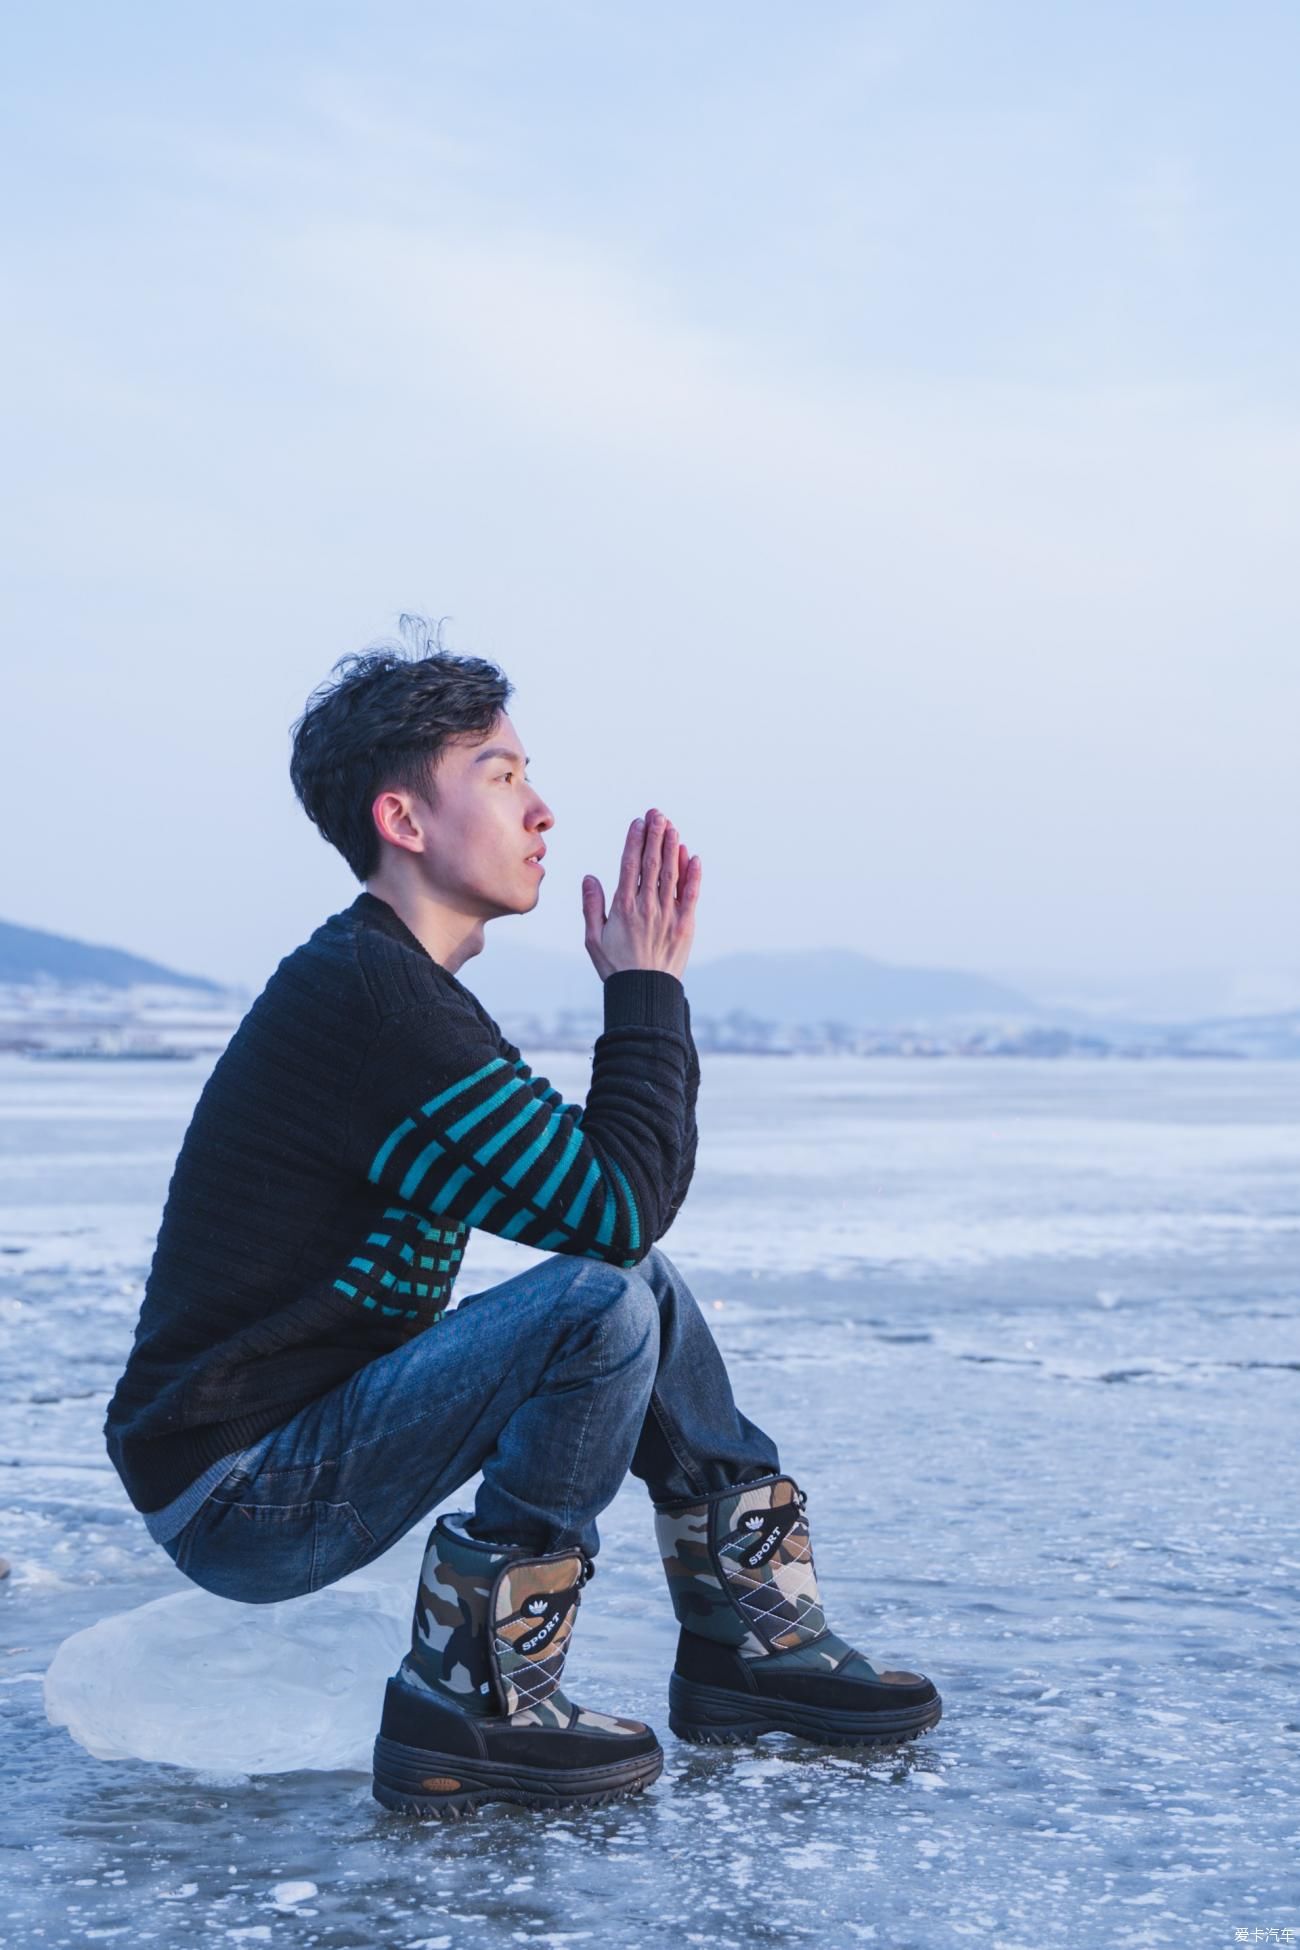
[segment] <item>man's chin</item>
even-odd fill
[[[540,900],[541,887],[540,883],[532,892],[531,898],[526,895],[518,896],[509,906],[503,902],[497,907],[497,915],[501,917],[509,915],[522,915],[534,911]]]

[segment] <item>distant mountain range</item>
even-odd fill
[[[93,984],[124,989],[138,985],[161,985],[213,994],[224,993],[222,985],[202,977],[182,973],[116,948],[86,943],[64,936],[0,921],[0,983],[20,985],[43,981],[72,985]]]
[[[887,1027],[922,1022],[1021,1020],[1037,1016],[1036,1005],[1019,990],[976,974],[883,964],[849,949],[733,953],[688,965],[685,981],[693,1016],[724,1018],[736,1012],[775,1023],[837,1022],[856,1027]],[[599,982],[588,956],[511,945],[495,950],[490,947],[459,970],[459,977],[496,1017],[551,1017],[563,1012],[599,1012]]]
[[[1018,990],[980,975],[888,965],[847,949],[734,953],[689,965],[686,980],[694,1014],[723,1017],[737,1011],[773,1022],[839,1022],[852,1026],[888,1027],[916,1022],[1022,1019],[1038,1014],[1034,1004]],[[600,983],[588,956],[490,940],[486,950],[459,970],[460,978],[494,1015],[552,1017],[563,1012],[599,1012]],[[121,988],[150,983],[221,994],[223,985],[176,971],[124,951],[0,921],[0,982],[21,984],[40,980]]]
[[[1201,970],[1176,968],[1104,977],[1059,971],[1010,967],[996,971],[998,977],[1034,996],[1042,1012],[1057,1020],[1080,1016],[1121,1021],[1175,1023],[1206,1023],[1300,1012],[1300,967]]]
[[[1169,1033],[1169,1045],[1180,1053],[1224,1053],[1243,1058],[1300,1060],[1300,1009],[1274,1013],[1211,1019],[1200,1023],[1179,1027]]]
[[[1036,1005],[1018,990],[977,974],[885,964],[848,949],[732,953],[688,968],[687,983],[693,1012],[719,1016],[736,1007],[760,1017],[774,1020],[839,1021],[856,1026],[891,1027],[909,1023],[1036,1016]]]
[[[968,972],[890,965],[846,949],[732,953],[689,965],[685,979],[694,1021],[723,1025],[723,1034],[751,1034],[767,1026],[851,1031],[932,1030],[950,1041],[962,1031],[1007,1028],[1031,1039],[1055,1028],[1099,1041],[1101,1046],[1138,1042],[1173,1053],[1300,1058],[1300,1010],[1251,1015],[1208,1014],[1198,1022],[1132,1022],[1062,1004],[1044,1007],[1011,984]],[[463,965],[458,976],[505,1027],[555,1025],[567,1015],[585,1021],[601,1016],[600,982],[587,956],[490,940],[486,952]],[[124,991],[139,986],[172,988],[208,998],[229,998],[238,993],[208,978],[187,974],[119,949],[0,921],[0,985],[54,984],[71,989],[92,985]]]

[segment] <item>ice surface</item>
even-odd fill
[[[629,1478],[600,1520],[599,1575],[587,1590],[564,1681],[576,1700],[654,1724],[666,1750],[664,1775],[636,1801],[561,1816],[500,1809],[451,1830],[389,1817],[371,1798],[367,1766],[383,1683],[406,1646],[423,1522],[380,1563],[325,1592],[273,1607],[236,1607],[191,1588],[139,1523],[103,1453],[102,1411],[125,1357],[171,1165],[206,1065],[31,1065],[0,1055],[0,1556],[0,1782],[7,1807],[0,1936],[17,1946],[142,1941],[159,1950],[238,1941],[468,1950],[576,1940],[654,1950],[799,1944],[1159,1950],[1298,1924],[1300,1501],[1300,1076],[1295,1065],[774,1060],[704,1056],[697,1179],[665,1245],[706,1307],[743,1408],[772,1433],[805,1490],[830,1623],[870,1653],[932,1673],[946,1698],[941,1726],[899,1755],[767,1739],[755,1751],[687,1748],[667,1728],[666,1685],[676,1639],[643,1484]],[[537,1254],[475,1232],[461,1275],[468,1291],[519,1271]],[[569,1101],[584,1093],[587,1065],[576,1055],[545,1063]],[[98,1759],[45,1716],[45,1671],[57,1709],[105,1754]]]
[[[102,1619],[62,1641],[44,1677],[46,1715],[96,1758],[165,1762],[214,1774],[270,1774],[305,1769],[369,1769],[386,1681],[409,1646],[416,1583],[428,1525],[420,1525],[376,1563],[322,1591],[268,1606],[241,1604],[193,1588]]]

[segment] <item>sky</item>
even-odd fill
[[[539,908],[489,928],[485,955],[519,944],[582,951],[581,875],[612,883],[627,821],[657,803],[705,864],[694,951],[843,946],[894,961],[1100,982],[1214,968],[1260,983],[1300,970],[1295,743],[1300,726],[1300,307],[1294,233],[1300,16],[1289,4],[834,4],[380,4],[50,5],[10,10],[0,32],[6,425],[0,915],[251,987],[359,886],[300,811],[288,781],[289,726],[339,656],[393,634],[402,610],[442,617],[449,647],[497,660],[516,686],[509,708],[555,819]]]

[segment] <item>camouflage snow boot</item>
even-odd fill
[[[457,1817],[492,1799],[540,1807],[607,1800],[646,1788],[662,1771],[663,1753],[655,1734],[646,1724],[576,1706],[559,1688],[582,1585],[595,1573],[592,1561],[579,1549],[538,1555],[521,1546],[489,1544],[470,1537],[463,1528],[469,1513],[443,1513],[430,1533],[423,1560],[409,1651],[387,1686],[381,1726],[374,1748],[373,1794],[386,1808]]]
[[[826,1626],[804,1512],[806,1494],[786,1475],[774,1475],[685,1504],[655,1505],[656,1534],[681,1632],[669,1693],[669,1726],[678,1737],[693,1742],[730,1744],[771,1731],[786,1731],[824,1743],[895,1742],[913,1737],[939,1721],[942,1700],[931,1682],[916,1673],[880,1670]]]

